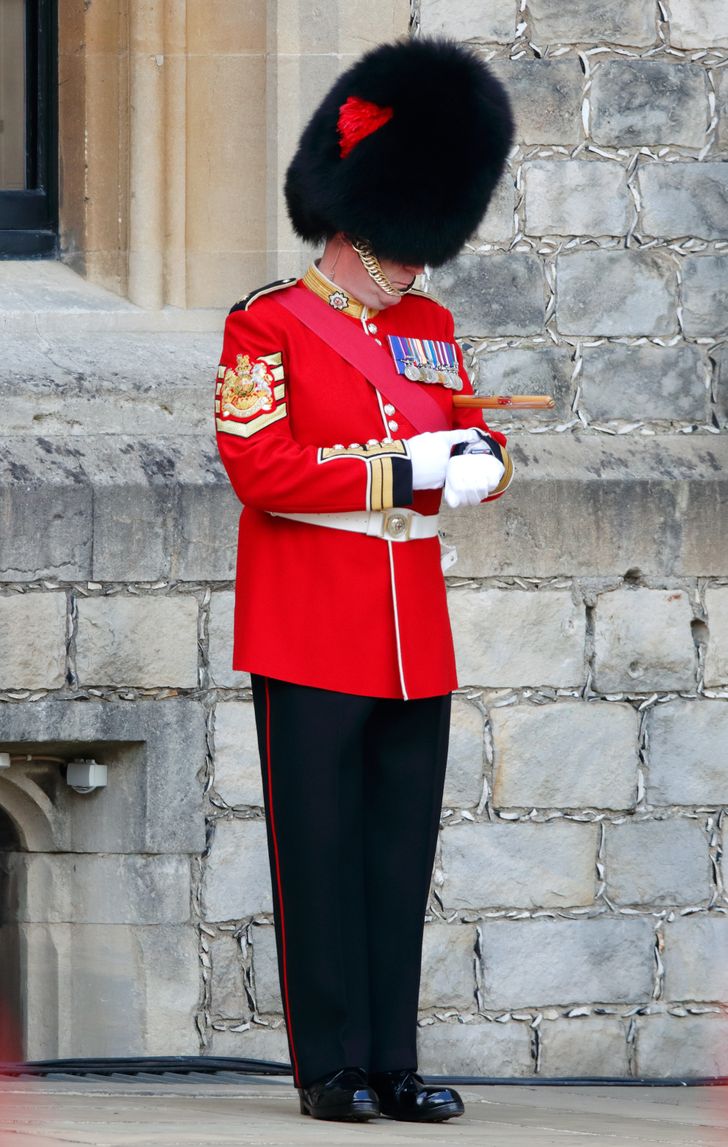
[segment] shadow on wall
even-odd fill
[[[0,1061],[21,1061],[25,1056],[22,1039],[20,950],[18,920],[19,897],[17,873],[17,865],[13,861],[22,849],[22,843],[16,824],[4,810],[0,807]]]

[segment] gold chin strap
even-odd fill
[[[402,297],[411,290],[415,281],[414,277],[410,286],[401,289],[394,286],[383,271],[378,259],[371,246],[366,240],[358,239],[350,239],[351,245],[358,255],[365,269],[374,282],[386,293],[391,296]]]

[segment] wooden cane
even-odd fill
[[[514,408],[525,409],[553,409],[555,404],[552,396],[540,395],[497,395],[483,396],[454,394],[453,399],[453,406],[458,407],[482,409]]]

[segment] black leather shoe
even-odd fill
[[[455,1090],[445,1086],[426,1086],[419,1075],[409,1069],[389,1072],[370,1073],[369,1081],[378,1096],[381,1114],[397,1120],[417,1122],[438,1122],[462,1115],[464,1107],[461,1097]]]
[[[307,1087],[299,1089],[300,1105],[300,1113],[324,1120],[363,1121],[377,1117],[380,1113],[377,1095],[368,1084],[365,1072],[358,1068],[345,1068],[314,1082]]]

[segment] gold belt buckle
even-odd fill
[[[410,535],[412,516],[405,511],[396,508],[385,511],[384,526],[384,534],[395,540],[408,540]]]

